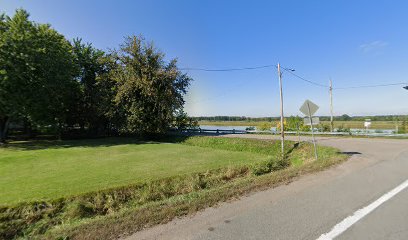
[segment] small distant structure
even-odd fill
[[[371,119],[365,119],[364,126],[365,127],[367,132],[368,132],[368,129],[371,125]]]

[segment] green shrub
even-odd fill
[[[285,119],[285,121],[284,126],[285,124],[285,130],[288,131],[296,131],[304,126],[302,117],[297,116],[292,116]]]
[[[271,161],[267,160],[269,161],[264,161],[253,164],[251,167],[252,174],[256,175],[257,176],[269,173],[271,172]]]
[[[287,158],[283,158],[285,159],[281,159],[274,161],[271,162],[271,171],[277,171],[285,168],[289,166],[290,164]]]
[[[398,130],[398,133],[403,134],[408,132],[408,128],[407,121],[404,119],[402,122],[401,126]]]
[[[264,123],[260,123],[257,127],[257,130],[262,131],[269,131],[271,129],[272,125],[271,123],[267,122],[262,122]]]
[[[350,128],[346,127],[345,128],[343,124],[339,126],[337,130],[337,132],[342,132],[351,133],[351,132]]]
[[[319,131],[324,132],[328,132],[332,129],[330,129],[330,125],[326,124],[320,124],[319,129]]]
[[[308,132],[312,130],[311,129],[310,126],[306,125],[302,125],[300,128],[300,131],[304,132]]]
[[[281,159],[277,160],[269,160],[261,162],[256,163],[251,166],[251,172],[256,176],[257,176],[269,173],[273,171],[277,171],[286,168],[288,165],[289,167],[289,161],[286,159]]]

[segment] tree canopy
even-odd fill
[[[192,79],[178,69],[176,59],[165,62],[165,54],[139,36],[128,36],[119,48],[107,53],[94,47],[89,43],[83,43],[81,39],[75,39],[70,42],[48,24],[41,24],[30,21],[28,12],[20,9],[11,17],[0,14],[0,142],[5,140],[8,126],[10,122],[45,131],[50,131],[60,136],[65,132],[74,131],[94,135],[117,133],[130,134],[156,134],[164,133],[171,127],[181,122],[180,116],[187,118],[183,111],[184,96]]]
[[[176,60],[172,60],[166,64],[164,60],[164,54],[156,49],[151,43],[145,43],[142,37],[133,36],[127,38],[115,55],[118,66],[115,71],[113,76],[117,84],[117,92],[115,98],[115,102],[118,108],[122,109],[123,118],[124,122],[121,123],[121,131],[135,133],[164,133],[172,123],[176,114],[182,110],[184,103],[183,97],[191,80],[186,74],[183,74],[177,69]]]
[[[23,10],[18,10],[13,17],[2,16],[0,43],[0,116],[2,128],[2,140],[4,140],[5,134],[5,125],[12,119],[24,118],[31,122],[42,124],[50,124],[56,126],[59,130],[65,121],[68,113],[68,107],[72,98],[72,94],[76,91],[77,84],[73,78],[75,71],[71,50],[71,46],[64,36],[55,31],[48,24],[39,24],[29,21],[29,14]]]

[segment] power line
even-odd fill
[[[187,71],[189,70],[196,71],[217,72],[228,72],[237,71],[254,70],[273,67],[277,68],[277,65],[273,64],[267,64],[269,65],[256,66],[252,67],[232,68],[211,69],[205,68],[194,68],[188,67],[180,68],[178,69],[183,70]],[[354,89],[363,88],[367,88],[384,87],[388,86],[407,85],[408,83],[408,82],[399,82],[395,83],[381,84],[355,86],[341,87],[332,88],[333,90]],[[330,86],[313,81],[305,78],[299,75],[294,73],[293,70],[289,69],[290,68],[281,67],[281,68],[295,77],[303,81],[307,82],[316,86],[327,88],[330,88]]]
[[[349,89],[366,88],[383,87],[389,86],[404,85],[408,84],[407,82],[399,82],[397,83],[382,84],[370,85],[364,85],[356,86],[344,87],[332,88],[335,89],[340,90],[345,89]]]
[[[189,70],[198,71],[217,72],[223,72],[236,71],[253,70],[260,69],[264,68],[277,67],[277,66],[273,64],[269,64],[269,65],[258,66],[254,67],[233,68],[217,69],[197,68],[184,67],[186,68],[180,68],[180,70]],[[328,88],[330,86],[325,85],[315,82],[308,80],[298,75],[293,73],[290,69],[281,67],[283,69],[296,77],[302,80],[321,87],[324,87]]]
[[[216,72],[225,72],[236,71],[253,70],[259,69],[272,67],[276,67],[276,65],[264,65],[262,66],[249,67],[235,68],[215,69],[199,68],[189,68],[191,67],[180,68],[180,70],[190,70],[199,71]]]
[[[341,87],[331,88],[334,90],[350,89],[367,88],[384,87],[389,86],[404,85],[408,84],[408,82],[396,82],[398,83],[381,84],[367,85],[353,86],[345,87]],[[284,68],[283,68],[284,70],[298,78],[309,83],[322,87],[330,88],[330,86],[322,84],[309,80],[298,75],[294,73],[290,69]]]
[[[327,85],[322,84],[309,80],[294,73],[293,72],[293,71],[287,68],[283,68],[285,71],[289,73],[298,78],[299,78],[299,79],[312,84],[317,86],[322,87],[329,88],[329,86]]]

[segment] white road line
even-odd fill
[[[333,239],[341,234],[349,228],[358,221],[374,210],[382,204],[390,199],[406,188],[408,187],[408,179],[401,184],[392,190],[385,194],[369,205],[354,212],[354,214],[346,218],[342,221],[333,227],[330,232],[321,235],[317,240],[329,240]]]

